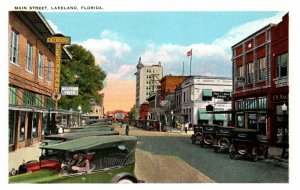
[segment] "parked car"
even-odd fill
[[[49,135],[45,136],[44,138],[45,139],[40,142],[40,146],[52,145],[55,144],[67,141],[81,138],[91,136],[104,136],[115,135],[119,135],[119,132],[115,131],[84,131],[86,132],[68,133],[59,134]],[[37,160],[31,160],[26,162],[25,162],[20,165],[17,170],[13,168],[11,172],[10,171],[10,175],[15,175],[24,173],[29,172],[34,172],[40,169],[39,164],[40,166],[40,162]]]
[[[214,151],[217,152],[220,150],[224,151],[228,151],[230,146],[232,142],[232,130],[235,128],[231,127],[218,126],[217,128],[216,126],[216,134],[213,143]]]
[[[202,134],[202,125],[193,125],[193,127],[194,135],[193,133],[191,137],[192,143],[193,144],[201,143],[200,142]]]
[[[204,124],[202,127],[202,134],[200,140],[200,146],[202,147],[209,146],[211,147],[215,138],[216,138],[216,130],[218,126],[219,128],[219,125],[208,124]]]
[[[263,155],[266,159],[268,156],[268,149],[269,147],[266,140],[261,140],[263,139],[258,138],[258,131],[256,130],[250,129],[234,128],[232,132],[233,132],[232,144],[229,148],[229,152],[231,160],[232,159],[234,159],[236,155],[242,155],[243,157],[252,156],[253,161],[257,161],[259,156]]]
[[[112,135],[110,136],[104,136],[100,138],[96,136],[85,137],[51,145],[41,146],[42,152],[40,159],[40,169],[35,172],[27,173],[9,177],[9,183],[103,183],[111,182],[116,183],[136,183],[140,181],[134,176],[135,160],[135,151],[137,140],[137,138],[132,136],[126,136]],[[74,171],[74,162],[71,161],[76,155],[81,155],[83,159],[87,162],[89,166],[87,171]]]

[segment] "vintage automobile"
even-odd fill
[[[35,172],[26,173],[9,177],[9,183],[111,183],[136,183],[140,181],[134,176],[135,160],[135,151],[137,140],[137,138],[132,136],[126,136],[113,135],[109,136],[104,136],[100,138],[96,136],[85,137],[51,145],[41,146],[42,154],[40,158],[40,169]],[[72,159],[76,155],[81,155],[88,164],[89,165],[88,170],[74,170]]]
[[[40,142],[40,146],[44,146],[49,145],[60,143],[66,141],[77,139],[90,136],[102,136],[115,135],[119,135],[119,132],[115,131],[84,131],[86,132],[69,133],[57,134],[45,136],[44,138],[45,139]],[[37,160],[31,160],[21,164],[18,168],[18,170],[14,169],[13,168],[9,175],[15,175],[24,173],[29,172],[34,172],[40,170],[40,162]]]
[[[203,147],[207,146],[211,147],[215,138],[216,138],[216,130],[218,126],[219,128],[219,125],[208,124],[204,124],[203,126],[202,124],[202,134],[200,140],[200,146]]]
[[[225,151],[225,150],[228,151],[230,146],[232,142],[232,130],[234,129],[233,127],[217,126],[216,129],[216,134],[213,143],[214,151],[217,152],[220,150]]]
[[[193,133],[191,137],[192,143],[192,144],[196,144],[201,142],[200,141],[202,134],[202,125],[193,125],[193,127],[194,135]]]
[[[233,136],[232,137],[232,143],[229,148],[229,154],[231,159],[234,159],[236,155],[241,155],[246,158],[248,156],[252,156],[253,161],[257,161],[258,160],[258,156],[263,155],[266,159],[268,156],[268,149],[269,147],[267,141],[259,138],[257,130],[251,129],[238,128],[234,128],[232,131]]]

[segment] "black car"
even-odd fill
[[[268,156],[268,149],[269,147],[267,141],[259,138],[258,132],[257,130],[240,128],[234,128],[232,132],[233,132],[232,143],[229,148],[229,152],[231,160],[232,159],[234,159],[236,155],[242,155],[243,157],[252,156],[253,161],[257,161],[258,160],[258,156],[263,155],[266,159]]]
[[[202,127],[202,132],[200,140],[200,146],[203,147],[207,146],[211,147],[215,138],[216,138],[216,131],[219,126],[219,125],[208,124],[204,124]]]
[[[233,127],[229,127],[220,126],[216,127],[216,134],[215,138],[213,142],[214,151],[217,152],[220,150],[224,151],[229,149],[230,146],[232,142],[232,132],[234,128]]]
[[[194,135],[193,133],[191,137],[192,143],[193,144],[200,143],[200,141],[202,134],[202,125],[193,125],[193,127]]]

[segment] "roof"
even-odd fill
[[[123,136],[113,135],[111,136],[100,136],[102,137],[96,136],[91,136],[77,139],[63,142],[58,144],[43,146],[40,148],[47,149],[51,149],[68,151],[73,152],[82,150],[95,149],[101,149],[111,147],[115,147],[119,145],[125,145],[128,149],[132,148],[136,146],[137,138],[133,136]]]
[[[54,55],[55,53],[55,46],[56,45],[47,43],[47,38],[55,34],[55,32],[50,26],[46,20],[40,12],[26,11],[10,11],[12,12],[20,18],[24,24],[28,26],[28,28],[32,30],[32,31],[41,41],[47,48],[48,46],[50,50]],[[63,47],[62,55],[62,59],[71,59],[72,57],[65,47]]]
[[[51,135],[45,136],[45,139],[48,140],[52,139],[55,140],[59,139],[64,140],[71,140],[85,137],[90,136],[96,136],[113,135],[119,135],[119,132],[117,131],[82,131],[84,132],[71,133],[67,133]]]

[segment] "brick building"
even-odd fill
[[[9,41],[8,47],[9,51],[9,111],[9,151],[28,146],[41,140],[44,131],[48,130],[55,125],[55,116],[49,111],[54,108],[54,103],[51,97],[54,89],[54,80],[55,74],[54,70],[55,64],[55,49],[53,44],[47,44],[47,37],[53,36],[54,32],[41,14],[37,12],[24,12],[18,11],[9,13],[8,35]],[[62,55],[62,59],[71,59],[69,53],[63,48]]]
[[[287,85],[288,74],[287,70],[288,66],[288,14],[283,17],[283,21],[278,24],[270,24],[257,31],[233,46],[232,45],[233,78],[234,80],[233,85],[232,110],[235,110],[233,118],[235,126],[239,128],[244,128],[255,129],[259,131],[261,136],[273,143],[276,141],[277,126],[275,124],[278,120],[277,114],[282,115],[281,104],[288,102],[288,83]]]
[[[176,76],[168,75],[163,77],[160,82],[161,84],[161,91],[160,89],[161,96],[160,94],[161,101],[164,101],[166,97],[166,95],[171,93],[175,93],[176,87],[176,86],[181,84],[186,77],[184,76]]]

